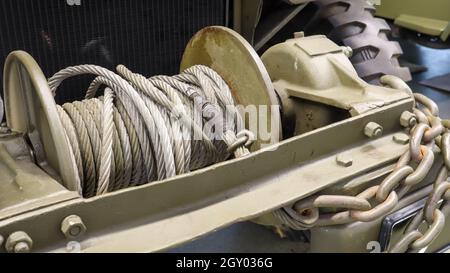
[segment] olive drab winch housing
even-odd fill
[[[268,105],[268,128],[275,121],[282,126],[272,128],[272,145],[261,139],[256,140],[249,155],[219,163],[190,173],[136,187],[132,187],[91,198],[83,198],[77,191],[77,178],[74,159],[70,157],[68,141],[65,137],[46,78],[33,58],[24,52],[12,52],[6,62],[4,78],[5,111],[8,129],[3,127],[0,136],[0,234],[5,239],[0,251],[18,252],[33,251],[50,251],[65,252],[68,241],[78,241],[82,252],[147,252],[164,250],[192,240],[239,221],[252,220],[258,223],[283,229],[311,229],[311,251],[365,252],[369,242],[385,239],[384,219],[406,208],[415,207],[432,191],[431,186],[443,160],[435,160],[427,176],[379,217],[365,222],[361,214],[383,203],[368,196],[366,203],[355,196],[379,183],[392,172],[397,161],[409,148],[409,127],[414,126],[417,118],[413,113],[415,101],[405,84],[396,78],[384,76],[385,87],[370,85],[359,78],[348,58],[352,50],[338,46],[323,36],[304,37],[298,32],[294,38],[270,48],[260,59],[248,43],[235,32],[223,27],[208,27],[197,33],[187,45],[181,65],[181,71],[194,65],[205,65],[217,72],[229,85],[236,103],[243,105]],[[304,205],[313,196],[337,197],[335,204],[347,205],[363,220],[322,225],[315,222],[324,220],[317,216],[342,210],[328,201]],[[442,249],[450,234],[445,229],[427,250],[434,251]],[[396,229],[385,246],[392,246],[404,230]],[[350,207],[347,200],[356,202]],[[315,218],[307,213],[317,214]]]

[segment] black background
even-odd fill
[[[148,76],[160,74],[171,75],[177,73],[182,54],[187,43],[196,32],[207,25],[226,25],[227,0],[81,0],[81,5],[69,5],[67,0],[0,0],[0,52],[1,72],[3,76],[3,62],[11,51],[20,49],[29,52],[37,61],[48,78],[61,69],[71,65],[88,64],[100,65],[114,70],[118,64],[124,64],[135,72]],[[79,77],[64,83],[56,98],[58,103],[81,99],[89,84],[91,77]]]

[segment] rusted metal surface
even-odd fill
[[[259,137],[252,147],[254,151],[265,145],[277,142],[281,139],[280,112],[279,104],[274,91],[273,85],[261,60],[249,43],[242,38],[239,34],[229,29],[222,27],[207,27],[196,34],[187,45],[181,64],[181,71],[198,64],[205,65],[214,69],[227,83],[232,91],[234,99],[238,105],[244,106],[267,107],[267,120],[261,122],[265,122],[270,134],[271,141],[264,140]],[[258,118],[257,125],[261,121]]]

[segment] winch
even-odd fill
[[[311,251],[367,251],[368,244],[375,241],[380,243],[383,251],[399,252],[414,251],[438,251],[450,237],[445,220],[450,211],[446,203],[450,196],[450,185],[447,181],[450,164],[450,121],[439,119],[439,110],[434,102],[422,95],[414,93],[401,79],[388,75],[379,79],[383,86],[371,85],[359,78],[349,59],[353,50],[335,44],[324,36],[306,36],[296,32],[293,38],[270,48],[260,57],[240,35],[229,28],[214,26],[200,30],[189,42],[182,58],[179,75],[146,77],[120,64],[114,72],[96,65],[74,65],[51,75],[44,75],[33,57],[22,51],[12,52],[6,60],[4,74],[4,100],[7,126],[0,130],[0,237],[5,239],[0,251],[17,252],[67,252],[69,242],[77,242],[80,252],[148,252],[165,250],[200,237],[237,222],[249,220],[275,228],[282,233],[292,230],[310,231]],[[64,80],[86,74],[94,77],[83,100],[56,105],[54,97]]]

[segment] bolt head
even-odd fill
[[[337,164],[343,167],[348,167],[352,166],[353,162],[353,159],[347,154],[341,154],[337,156],[336,159]]]
[[[417,120],[416,116],[412,113],[408,111],[406,111],[402,113],[400,119],[400,123],[403,127],[408,128],[413,127],[417,124]]]
[[[349,58],[353,56],[353,49],[351,47],[347,46],[342,46],[341,48],[343,53]]]
[[[382,136],[383,132],[383,127],[380,125],[374,122],[369,122],[364,129],[364,134],[370,138],[376,138]]]
[[[31,249],[30,248],[28,244],[24,242],[20,242],[16,244],[14,248],[14,253],[29,253]]]
[[[85,225],[80,217],[76,215],[72,215],[67,217],[62,221],[61,228],[62,233],[64,234],[67,239],[74,239],[78,237],[83,235],[86,231],[87,229]]]
[[[401,134],[397,134],[393,136],[394,143],[395,142],[399,144],[404,145],[405,145],[409,143],[410,139],[408,135],[407,134],[399,133]]]
[[[294,34],[294,38],[301,38],[305,37],[305,33],[302,31],[300,32],[295,32]]]
[[[12,253],[21,253],[30,252],[32,248],[33,243],[32,239],[28,236],[28,234],[22,231],[18,231],[13,233],[8,237],[5,245],[7,252]]]

